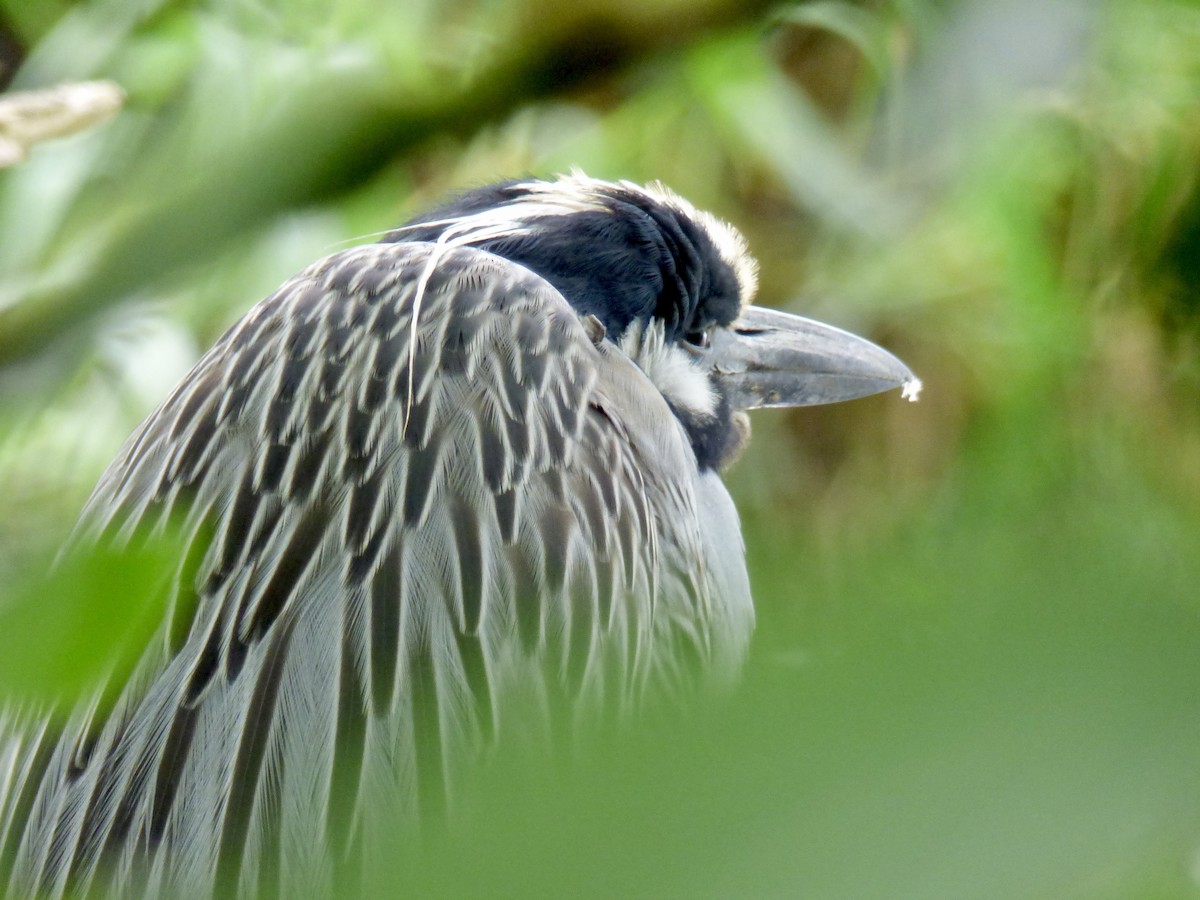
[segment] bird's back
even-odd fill
[[[38,716],[0,718],[0,857],[10,864],[10,892],[55,894],[107,884],[125,893],[206,893],[271,885],[312,894],[358,856],[369,836],[445,810],[453,770],[493,740],[527,729],[553,731],[556,718],[622,714],[653,694],[689,681],[696,669],[730,668],[744,648],[753,622],[735,512],[715,473],[699,474],[685,434],[662,397],[630,360],[588,332],[557,290],[528,270],[481,250],[404,242],[348,250],[317,263],[252,310],[199,363],[166,402],[133,434],[92,495],[78,539],[128,541],[137,531],[181,523],[190,543],[172,584],[168,619],[110,712],[95,703],[72,710],[64,726]]]

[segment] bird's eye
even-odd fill
[[[690,345],[698,349],[707,349],[709,345],[710,337],[708,330],[694,330],[686,333],[684,336],[685,341]]]

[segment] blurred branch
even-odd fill
[[[682,10],[669,6],[656,12],[584,9],[559,20],[540,23],[526,45],[504,48],[489,67],[461,88],[443,85],[435,98],[414,97],[387,79],[365,70],[328,67],[295,88],[289,101],[256,130],[230,142],[202,172],[188,171],[181,185],[129,223],[117,226],[91,265],[65,283],[37,284],[18,302],[0,311],[0,368],[35,355],[64,338],[79,334],[98,314],[141,287],[185,267],[217,253],[263,221],[289,210],[353,188],[432,134],[468,135],[507,117],[524,104],[571,92],[602,77],[619,75],[725,27],[760,20],[769,3],[764,0],[717,0]]]
[[[66,84],[46,89],[14,92],[0,96],[0,168],[15,164],[24,159],[33,145],[43,141],[74,134],[107,120],[118,112],[125,100],[121,87],[110,81],[91,81]]]

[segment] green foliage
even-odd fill
[[[171,574],[179,568],[182,542],[158,536],[119,550],[104,545],[73,548],[54,565],[34,566],[15,584],[8,585],[0,599],[0,695],[28,705],[52,705],[87,695],[115,672],[117,682],[130,671],[162,622]]]

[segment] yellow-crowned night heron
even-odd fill
[[[862,339],[810,320],[754,307],[755,266],[738,232],[663,188],[573,177],[511,182],[472,191],[369,245],[328,256],[294,278],[240,319],[131,437],[94,491],[79,528],[86,540],[125,540],[136,528],[177,515],[192,540],[174,585],[169,619],[108,713],[84,704],[62,727],[45,720],[0,721],[0,844],[12,893],[85,891],[104,886],[129,894],[245,892],[269,877],[285,895],[312,893],[388,815],[440,807],[454,762],[517,725],[510,708],[629,709],[644,695],[703,673],[729,673],[743,655],[754,622],[738,516],[718,474],[746,440],[748,408],[828,403],[901,386],[914,395],[918,382],[898,359]]]

